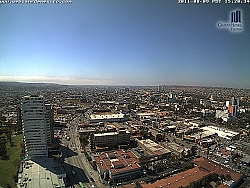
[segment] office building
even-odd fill
[[[32,95],[28,96],[24,96],[22,100],[22,120],[24,136],[24,140],[26,156],[29,159],[37,157],[48,157],[47,136],[46,126],[45,109],[44,101],[42,96],[35,95]]]
[[[122,146],[128,146],[128,145],[130,142],[130,132],[129,132],[125,130],[119,130],[119,132],[112,132],[93,134],[91,137],[90,142],[92,150],[93,149],[102,150],[106,148],[108,149],[109,148],[118,147],[119,145]]]

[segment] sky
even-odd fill
[[[72,0],[72,4],[0,4],[0,81],[42,82],[51,83],[85,85],[184,85],[229,87],[250,89],[250,4],[226,4],[225,0],[220,3],[216,4],[210,0],[208,4],[180,3],[176,0]],[[233,32],[228,28],[218,27],[219,23],[226,24],[231,22],[230,13],[240,9],[242,32]]]

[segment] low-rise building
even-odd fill
[[[93,134],[91,135],[90,140],[91,148],[94,149],[100,149],[100,150],[107,147],[110,148],[114,147],[118,147],[118,145],[125,145],[127,146],[130,142],[130,132],[129,132],[125,130],[120,130],[117,132],[112,132]]]
[[[119,181],[123,181],[130,180],[140,177],[142,174],[142,169],[139,163],[139,159],[134,153],[130,151],[119,150],[117,151],[103,152],[96,156],[94,156],[94,160],[96,161],[97,169],[97,170],[100,174],[101,177],[105,179],[109,179],[115,181],[115,182]]]
[[[235,140],[239,139],[240,135],[240,133],[226,129],[226,128],[217,127],[213,126],[207,126],[200,128],[205,132],[213,133],[218,135],[218,137],[219,137],[230,140]]]
[[[171,151],[160,145],[156,143],[149,139],[145,139],[147,140],[137,140],[138,145],[148,153],[149,153],[151,157],[154,157],[158,159],[162,159],[166,158],[170,155]]]
[[[234,188],[239,186],[243,181],[242,176],[244,175],[230,169],[206,159],[201,157],[194,160],[192,161],[195,163],[195,167],[183,172],[174,175],[164,179],[155,182],[151,184],[147,184],[142,186],[144,188],[169,188],[188,187],[191,183],[195,183],[196,187],[202,187],[203,182],[203,178],[210,176],[210,177],[216,174],[219,176],[226,176],[230,177],[231,181],[226,181],[224,182],[228,184],[230,182],[229,186],[227,185],[226,187],[230,187]]]
[[[107,122],[122,122],[128,120],[128,117],[121,113],[122,114],[108,114],[96,115],[94,114],[90,115],[90,118],[89,123]]]

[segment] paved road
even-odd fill
[[[67,134],[70,138],[70,141],[65,138],[62,139],[62,148],[63,154],[65,158],[65,162],[66,172],[69,178],[70,178],[70,182],[77,187],[79,187],[79,181],[83,182],[84,186],[87,187],[105,187],[100,181],[99,175],[96,171],[95,172],[83,153],[81,153],[81,147],[79,139],[79,134],[77,128],[78,128],[77,123],[78,125],[78,118],[75,118],[71,123],[68,129]],[[91,180],[92,178],[94,181],[93,183]]]

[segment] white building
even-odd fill
[[[24,136],[24,140],[26,156],[29,158],[42,157],[48,157],[47,136],[46,130],[45,109],[44,101],[42,96],[34,95],[30,95],[32,96],[24,96],[22,100],[22,119]]]
[[[240,135],[238,132],[232,131],[228,129],[220,127],[210,126],[206,126],[201,128],[204,132],[202,133],[210,133],[215,134],[215,132],[218,136],[219,137],[229,140],[235,140],[239,139]]]
[[[235,118],[231,116],[229,112],[227,111],[229,110],[216,110],[215,116],[216,118],[220,118],[224,121],[226,122],[230,122],[234,121]]]
[[[96,114],[90,115],[90,119],[89,122],[91,123],[106,122],[122,122],[128,120],[128,116],[127,118],[124,114],[120,113],[121,114],[111,114],[95,115]]]

